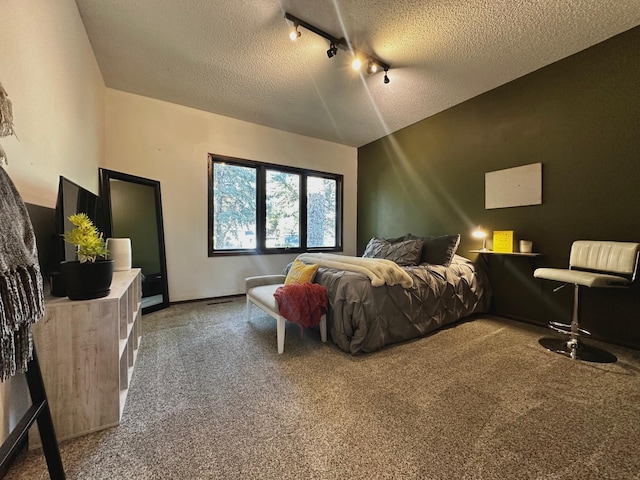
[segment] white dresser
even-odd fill
[[[45,316],[34,325],[33,332],[43,378],[58,441],[119,424],[122,415],[142,333],[141,324],[141,279],[140,268],[114,272],[110,294],[102,299],[72,301],[67,298],[46,297],[45,302]],[[38,428],[34,424],[29,433],[29,447],[41,445]]]

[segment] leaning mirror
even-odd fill
[[[158,181],[100,168],[100,193],[106,205],[107,217],[105,235],[109,238],[131,238],[131,267],[142,269],[142,314],[169,307],[169,300],[160,185]]]

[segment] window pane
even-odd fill
[[[300,247],[299,232],[299,210],[300,196],[299,192],[300,180],[300,175],[271,170],[266,170],[266,248]]]
[[[307,247],[311,248],[316,247],[336,247],[336,216],[337,206],[336,199],[337,183],[335,180],[318,177],[309,176],[307,179]]]
[[[256,249],[256,169],[251,167],[245,167],[220,163],[214,163],[213,208],[213,246],[215,250]]]

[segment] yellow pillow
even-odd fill
[[[309,283],[313,281],[319,265],[315,264],[307,265],[300,261],[296,259],[293,263],[285,279],[284,285],[305,283]]]

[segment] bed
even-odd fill
[[[373,278],[361,272],[320,265],[313,281],[327,288],[330,307],[327,318],[327,324],[333,340],[341,350],[354,354],[377,351],[388,345],[423,336],[442,327],[474,314],[488,311],[491,292],[485,271],[468,259],[452,253],[449,265],[425,263],[399,266],[412,281],[412,286],[402,286],[400,281],[386,283],[380,286],[372,286]],[[301,257],[304,262],[308,263],[319,257]],[[357,259],[361,257],[343,257]]]

